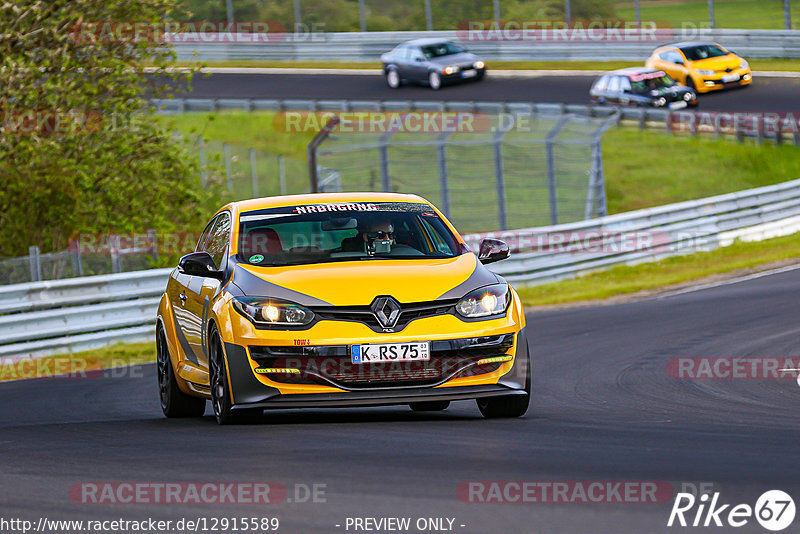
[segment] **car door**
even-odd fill
[[[197,357],[197,362],[203,371],[208,371],[208,359],[207,340],[208,322],[212,299],[219,289],[221,281],[211,277],[193,276],[186,290],[186,312],[191,318],[194,327],[187,333],[187,341]],[[226,211],[217,216],[214,226],[204,244],[203,251],[210,253],[217,269],[223,269],[226,263],[231,233],[231,215]]]
[[[187,359],[203,371],[208,372],[207,329],[211,300],[216,293],[221,282],[215,278],[189,275],[178,272],[176,276],[177,297],[169,299],[173,302],[173,312],[180,329],[179,337]],[[231,227],[231,218],[229,213],[223,212],[213,219],[199,240],[196,251],[209,252],[218,268],[222,267],[227,254]]]
[[[687,69],[685,66],[685,60],[682,54],[676,50],[671,50],[662,54],[664,60],[662,69],[671,77],[676,80],[682,80],[686,79]]]
[[[620,82],[621,76],[611,76],[609,80],[608,85],[606,101],[609,103],[619,103],[620,99],[621,81]]]
[[[420,47],[413,46],[415,47],[409,47],[409,60],[408,65],[409,74],[408,79],[416,81],[427,81],[428,77],[428,63]]]
[[[626,76],[620,76],[619,79],[619,95],[618,102],[622,105],[630,105],[631,99],[630,97],[631,93],[631,84],[630,79]]]
[[[197,331],[198,327],[196,317],[190,311],[192,307],[189,301],[189,296],[196,285],[195,277],[183,273],[180,269],[175,269],[167,286],[167,294],[171,307],[172,315],[175,322],[175,329],[181,351],[186,359],[199,365],[198,357],[188,340],[192,337],[192,332]],[[214,217],[207,225],[199,238],[195,251],[205,250],[205,245],[208,241],[218,217]]]

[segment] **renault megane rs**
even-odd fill
[[[509,257],[509,248],[501,241],[484,239],[478,255],[472,253],[449,221],[431,204],[418,196],[382,193],[298,195],[248,200],[225,205],[212,217],[198,241],[195,252],[185,255],[171,274],[158,310],[156,338],[161,408],[167,417],[202,416],[208,399],[220,424],[248,421],[260,417],[265,409],[279,408],[408,405],[415,410],[443,410],[454,400],[475,399],[485,417],[518,417],[527,411],[531,389],[528,348],[523,310],[515,290],[483,265]]]

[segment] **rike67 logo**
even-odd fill
[[[667,525],[668,527],[677,526],[707,527],[712,526],[738,528],[747,525],[753,518],[764,528],[770,531],[782,531],[792,524],[796,514],[795,504],[791,496],[780,490],[771,490],[762,494],[756,502],[754,507],[744,503],[734,505],[720,502],[720,493],[704,494],[697,497],[691,493],[677,493]]]

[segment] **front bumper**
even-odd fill
[[[462,69],[452,74],[446,74],[442,72],[441,75],[442,82],[447,83],[454,83],[464,81],[477,80],[482,79],[485,73],[486,69],[485,67],[482,69]],[[463,72],[471,70],[476,72],[475,74],[470,76],[465,76]]]
[[[698,81],[695,85],[698,92],[706,92],[725,89],[725,88],[738,87],[748,85],[752,82],[752,74],[749,68],[747,69],[738,69],[734,70],[729,73],[716,73],[710,76],[698,75]],[[726,76],[739,74],[739,79],[727,82],[722,80]]]
[[[530,394],[530,369],[528,345],[525,327],[516,334],[512,360],[498,367],[496,371],[488,374],[454,379],[423,386],[371,387],[346,390],[320,386],[285,389],[281,384],[270,385],[255,375],[254,369],[259,365],[249,355],[246,347],[231,343],[225,343],[230,385],[235,409],[252,408],[344,407],[349,406],[385,406],[437,400],[461,400],[500,396]]]

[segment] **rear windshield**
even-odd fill
[[[698,45],[682,48],[681,50],[689,61],[696,61],[714,57],[726,56],[728,52],[722,48],[716,45]]]
[[[262,266],[272,266],[347,261],[380,260],[384,259],[407,260],[455,257],[467,251],[429,205],[420,203],[396,202],[373,203],[353,203],[301,205],[245,212],[240,215],[238,255],[239,261]]]
[[[451,42],[444,42],[420,47],[421,48],[427,60],[434,58],[462,53],[463,49]]]

